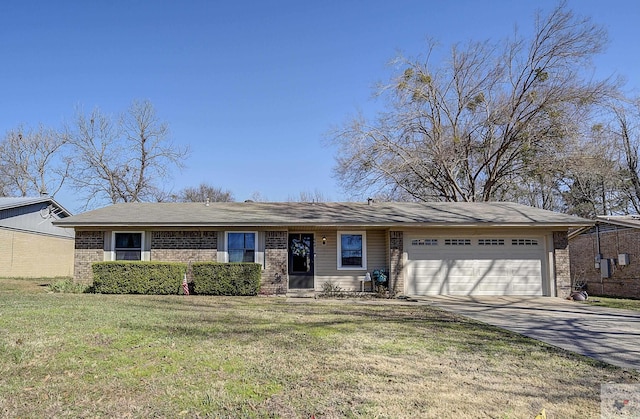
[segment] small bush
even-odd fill
[[[322,284],[322,291],[318,295],[318,297],[323,298],[344,298],[346,295],[345,291],[339,286],[332,282],[328,281]]]
[[[391,298],[391,295],[388,289],[388,288],[383,285],[376,285],[375,288],[375,297],[380,298]]]
[[[180,263],[158,262],[128,261],[111,261],[109,262],[97,262],[92,265],[94,279],[93,284],[94,292],[108,294],[177,294],[181,289],[181,285],[186,268],[186,264]]]
[[[254,263],[229,263],[207,262],[201,262],[192,264],[193,280],[193,289],[196,294],[211,295],[242,296],[254,296],[258,294],[260,288],[261,270],[261,265]]]
[[[85,293],[89,288],[89,286],[85,284],[75,282],[70,278],[66,278],[57,281],[53,283],[49,284],[48,288],[51,292],[58,293],[76,293],[74,294]]]

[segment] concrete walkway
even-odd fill
[[[640,371],[640,312],[592,306],[586,304],[550,297],[463,297],[439,296],[437,297],[413,297],[408,300],[444,309],[489,324],[527,336],[567,350],[582,354],[626,369]]]

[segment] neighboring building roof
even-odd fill
[[[70,213],[49,196],[42,196],[40,197],[4,197],[0,198],[0,229],[55,236],[59,237],[70,238],[74,238],[74,231],[53,225],[53,222],[70,217]]]
[[[0,210],[3,210],[21,207],[37,204],[44,203],[50,203],[56,206],[56,213],[60,218],[67,217],[71,216],[71,213],[54,200],[51,196],[41,196],[39,197],[0,197]]]
[[[640,216],[636,215],[624,215],[620,216],[597,216],[596,218],[598,223],[606,223],[613,224],[625,227],[640,228]]]
[[[228,226],[244,227],[257,226],[371,226],[388,227],[400,225],[409,226],[522,226],[577,227],[594,225],[592,221],[577,217],[512,203],[500,202],[467,203],[457,202],[414,203],[410,202],[356,203],[291,203],[235,202],[229,203],[213,202],[209,204],[201,203],[134,203],[118,204],[76,215],[63,220],[58,220],[54,224],[63,227],[99,227],[164,226],[183,227]]]
[[[633,228],[640,229],[640,215],[619,215],[615,216],[611,215],[601,215],[596,217],[591,226],[586,226],[575,230],[569,233],[569,239],[571,239],[582,234],[589,234],[595,232],[595,226],[598,225],[598,231],[602,233],[602,232],[618,230],[621,228]]]

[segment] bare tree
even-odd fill
[[[207,200],[211,202],[234,202],[234,197],[232,192],[228,190],[223,190],[222,188],[213,186],[202,182],[198,187],[188,187],[183,189],[175,195],[173,196],[171,200],[179,202],[206,202]]]
[[[75,125],[67,130],[68,141],[73,145],[75,154],[72,178],[75,187],[84,195],[86,207],[105,202],[113,203],[157,200],[157,196],[162,196],[163,182],[169,177],[172,169],[181,169],[188,154],[188,148],[177,146],[170,141],[167,124],[159,120],[150,101],[139,102],[135,101],[127,111],[117,118],[106,115],[96,108],[89,116],[78,111]]]
[[[53,196],[61,189],[69,173],[70,159],[66,154],[67,142],[57,131],[41,126],[34,130],[21,126],[8,132],[0,144],[0,177],[3,188],[2,194],[23,196],[49,194]]]
[[[246,201],[257,202],[269,202],[269,200],[267,196],[263,194],[259,191],[253,191],[251,195]]]
[[[289,196],[287,200],[289,202],[328,202],[331,200],[322,193],[322,192],[317,189],[313,191],[301,191],[298,197]]]
[[[520,185],[541,181],[548,196],[535,200],[549,207],[559,197],[552,189],[557,180],[539,162],[551,155],[570,153],[566,148],[579,131],[576,126],[590,112],[590,108],[609,95],[616,88],[610,80],[594,81],[580,76],[593,55],[600,52],[606,39],[606,32],[588,19],[577,18],[561,4],[546,17],[537,16],[534,35],[529,39],[517,37],[497,44],[473,43],[464,49],[454,45],[449,62],[436,68],[430,61],[434,46],[430,48],[425,60],[400,58],[396,62],[403,70],[379,93],[389,99],[389,108],[371,123],[360,116],[336,130],[332,138],[339,147],[335,174],[342,186],[352,193],[380,194],[417,200],[484,201],[521,196]]]
[[[618,160],[614,155],[615,151],[610,142],[601,143],[593,140],[584,146],[583,150],[576,150],[575,155],[566,159],[566,165],[562,180],[562,195],[566,206],[564,210],[568,213],[588,218],[592,218],[598,215],[609,215],[621,212],[625,212],[628,205],[628,200],[623,191],[621,179],[621,168]]]
[[[640,168],[639,164],[640,134],[640,99],[634,99],[630,100],[619,100],[614,102],[611,106],[613,117],[613,121],[610,125],[610,131],[614,137],[614,141],[620,152],[620,168],[619,180],[622,186],[621,187],[628,201],[629,210],[633,210],[636,213],[640,213]]]

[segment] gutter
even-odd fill
[[[51,223],[57,226],[67,228],[90,227],[96,228],[113,227],[121,228],[126,227],[183,227],[194,228],[239,227],[243,228],[250,227],[307,227],[305,228],[313,227],[318,228],[322,227],[331,228],[349,227],[372,228],[546,228],[550,229],[557,228],[566,229],[572,227],[579,227],[583,228],[592,227],[594,223],[589,224],[585,223],[572,224],[564,223],[484,223],[480,224],[466,223],[462,224],[450,223],[293,223],[289,224],[277,223],[187,223],[180,222],[176,223],[165,222],[161,223],[137,223],[133,222],[129,223],[116,222],[112,223],[66,223],[62,220]]]

